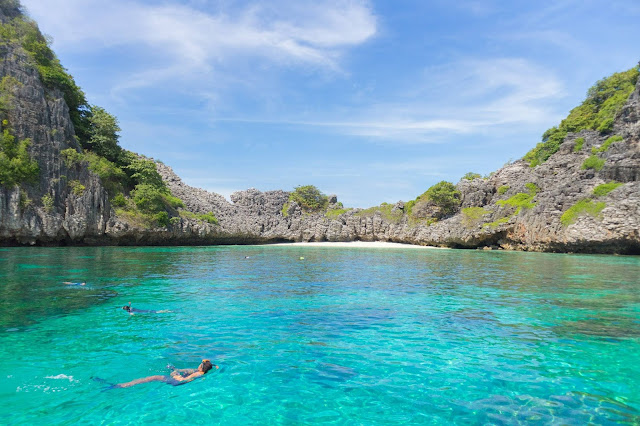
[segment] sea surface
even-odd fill
[[[0,248],[0,424],[518,424],[587,424],[640,423],[640,257],[634,257],[453,250],[304,247],[290,245],[171,248]],[[167,363],[180,368],[196,368],[202,358],[209,358],[221,368],[180,387],[154,381],[125,389],[109,388],[108,384],[168,373]],[[121,307],[131,302],[133,308],[171,312],[127,314]],[[66,281],[87,283],[83,286],[62,284]]]

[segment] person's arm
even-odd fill
[[[178,375],[172,376],[175,380],[185,383],[189,382],[205,374],[200,371],[197,371],[185,377],[183,377]]]
[[[173,373],[184,374],[191,374],[199,370],[195,369],[178,369],[174,366],[170,364],[166,367],[171,370],[172,370],[172,373],[171,373],[173,376]]]

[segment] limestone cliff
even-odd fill
[[[363,209],[339,210],[334,196],[327,212],[306,213],[283,191],[262,192],[252,189],[233,194],[230,202],[220,195],[187,186],[167,165],[157,162],[157,169],[172,194],[184,201],[184,209],[164,226],[144,226],[116,213],[102,179],[90,170],[86,162],[69,163],[59,153],[70,148],[82,153],[63,91],[44,85],[32,58],[19,44],[5,41],[0,46],[0,80],[9,77],[13,83],[6,91],[10,104],[6,111],[7,121],[16,140],[30,139],[29,153],[41,168],[37,182],[0,186],[0,245],[63,245],[72,244],[161,245],[240,244],[285,241],[390,241],[414,244],[472,248],[485,247],[545,251],[640,254],[640,80],[606,136],[594,129],[568,134],[556,152],[540,165],[531,168],[523,159],[507,165],[486,179],[462,180],[457,185],[460,195],[459,205],[452,214],[441,214],[428,203],[417,203],[410,212],[406,203]],[[20,14],[19,8],[5,8],[0,13],[0,22],[4,23]],[[202,220],[203,215],[213,213],[218,223]],[[592,158],[598,164],[585,168],[585,160]],[[615,182],[605,188],[600,185]]]

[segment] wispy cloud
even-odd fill
[[[345,49],[363,43],[376,34],[376,18],[366,0],[339,1],[335,0],[284,2],[250,2],[243,7],[221,10],[210,5],[197,8],[181,5],[154,5],[122,0],[23,0],[29,11],[46,31],[54,33],[56,46],[91,49],[122,46],[136,47],[143,50],[144,54],[164,59],[165,66],[135,75],[128,87],[149,85],[167,79],[210,70],[218,65],[242,56],[261,57],[282,65],[307,64],[327,69],[339,69],[338,61]]]
[[[346,117],[344,112],[331,113],[323,112],[325,117],[314,120],[290,118],[218,117],[217,121],[325,128],[338,133],[366,137],[375,140],[387,140],[396,143],[443,143],[448,136],[475,133],[506,131],[524,126],[536,127],[554,120],[558,117],[552,106],[553,102],[565,95],[563,85],[552,72],[526,60],[517,58],[495,58],[491,59],[466,59],[427,69],[418,77],[397,88],[384,99],[367,104],[365,99],[361,101],[366,105],[341,109],[349,112]]]

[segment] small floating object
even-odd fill
[[[63,284],[68,285],[81,286],[85,286],[86,284],[85,282],[79,283],[81,282],[63,282]]]
[[[298,258],[301,260],[302,260],[306,259],[303,257]]]

